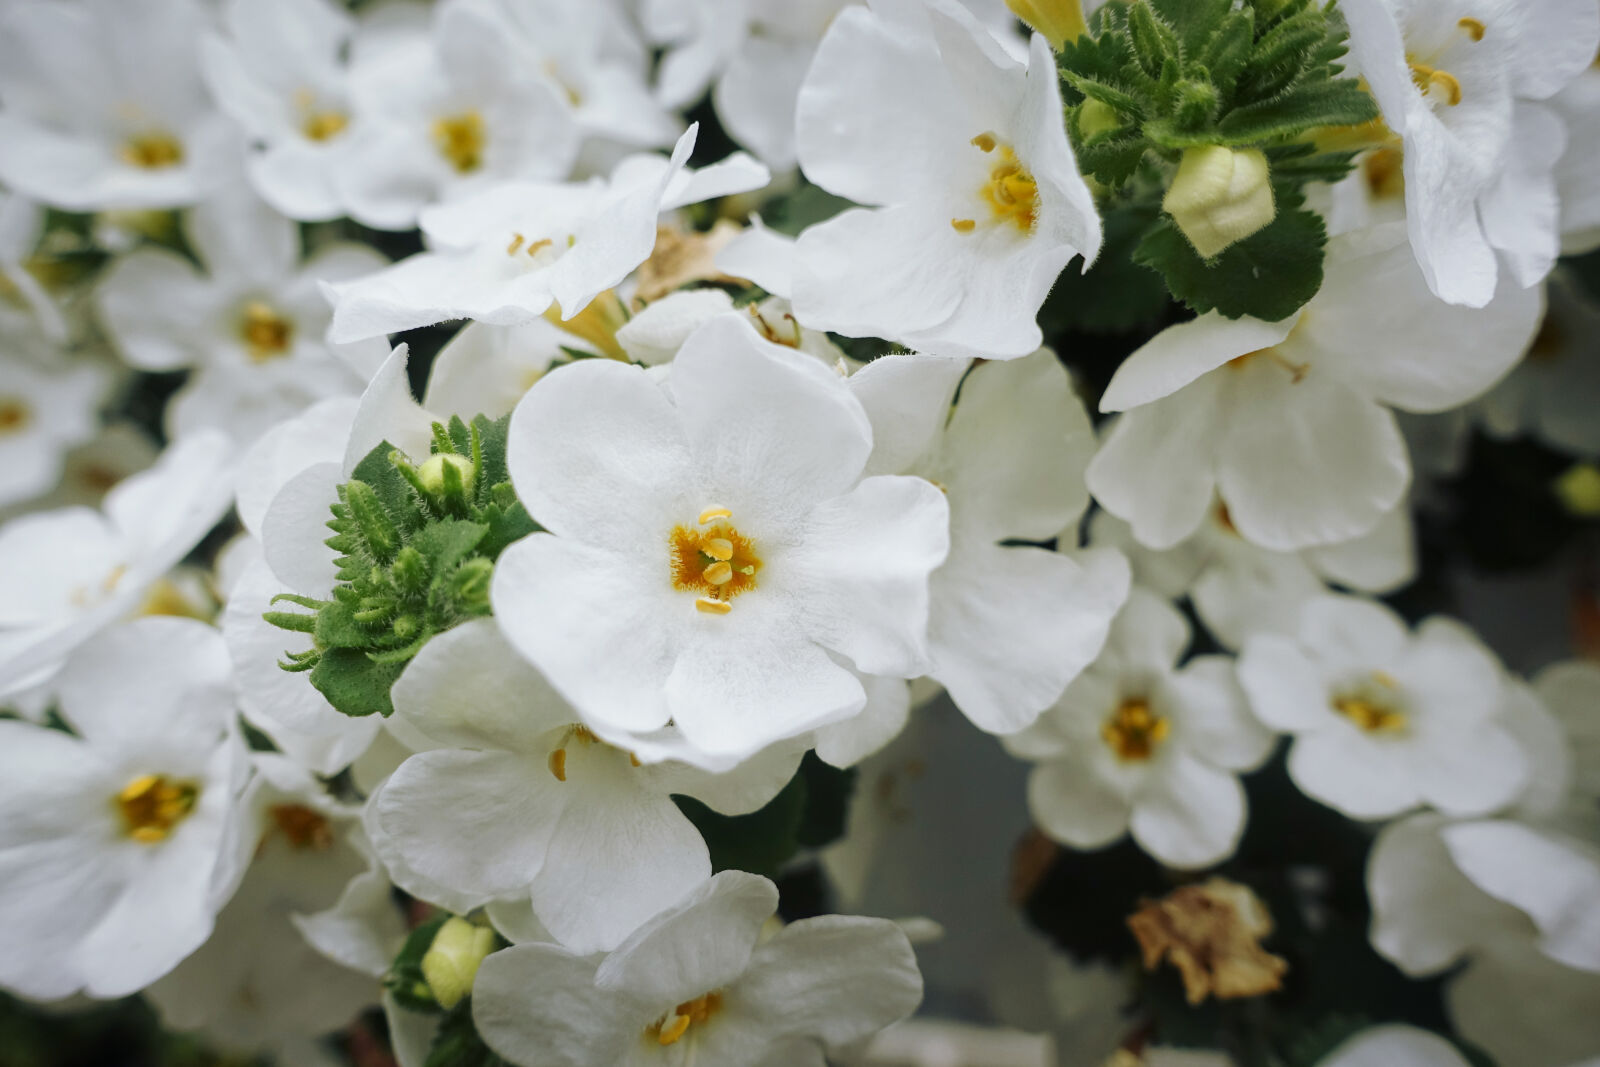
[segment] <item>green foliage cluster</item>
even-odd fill
[[[283,670],[309,673],[310,682],[340,711],[351,716],[392,713],[389,689],[406,664],[435,635],[473,617],[491,614],[488,592],[494,562],[505,547],[537,528],[511,488],[505,460],[508,417],[492,421],[480,415],[469,424],[454,416],[448,426],[435,422],[430,457],[420,468],[386,441],[367,454],[339,490],[328,526],[335,534],[325,542],[338,553],[338,584],[327,601],[285,593],[273,599],[309,609],[311,613],[268,611],[264,618],[282,629],[311,634],[314,647],[301,653],[286,653]]]
[[[1068,107],[1068,126],[1082,170],[1105,189],[1102,207],[1109,229],[1123,212],[1148,220],[1184,150],[1207,145],[1264,150],[1270,163],[1277,217],[1265,228],[1209,259],[1201,258],[1170,218],[1158,213],[1146,223],[1132,260],[1162,274],[1172,295],[1196,311],[1279,320],[1303,305],[1320,288],[1326,232],[1320,219],[1304,207],[1307,183],[1336,181],[1350,171],[1353,151],[1320,152],[1311,135],[1329,127],[1362,125],[1380,117],[1374,101],[1357,80],[1344,76],[1339,61],[1346,51],[1346,28],[1336,10],[1309,0],[1256,0],[1236,6],[1229,0],[1112,0],[1092,20],[1089,34],[1065,45],[1058,60]]]

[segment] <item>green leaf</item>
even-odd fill
[[[351,477],[368,485],[400,528],[409,529],[421,524],[426,518],[415,492],[389,459],[390,454],[398,449],[385,439],[367,453],[352,471]]]
[[[429,560],[436,582],[473,553],[488,531],[488,526],[479,523],[457,519],[443,519],[426,525],[413,536],[411,546]]]
[[[478,429],[483,460],[483,469],[480,479],[481,493],[486,493],[487,488],[509,482],[510,478],[506,462],[506,455],[510,416],[509,414],[497,419],[491,420],[481,415],[472,420]]]
[[[439,929],[450,916],[446,914],[440,914],[421,923],[409,932],[398,954],[383,977],[383,985],[401,1006],[411,1011],[434,1015],[440,1014],[440,1008],[429,989],[421,967],[422,959],[432,944]]]
[[[313,632],[316,641],[325,648],[363,648],[369,646],[380,632],[363,625],[354,618],[355,606],[337,595],[334,600],[318,612]]]
[[[1181,47],[1185,54],[1198,53],[1203,43],[1211,37],[1231,8],[1232,0],[1150,0],[1150,6],[1173,31],[1181,41]]]
[[[1130,40],[1135,58],[1146,75],[1157,78],[1168,63],[1182,64],[1183,51],[1176,32],[1145,3],[1136,1],[1128,8],[1128,24]]]
[[[312,683],[338,711],[349,716],[362,717],[376,713],[386,717],[394,711],[389,690],[404,668],[404,663],[374,663],[365,652],[349,648],[332,648],[327,650],[309,676]]]
[[[1077,74],[1072,72],[1064,72],[1064,78],[1085,97],[1098,100],[1112,108],[1125,118],[1134,119],[1142,118],[1145,110],[1141,102],[1134,94],[1119,87],[1091,76]]]
[[[476,1029],[471,1015],[471,1001],[469,996],[444,1015],[424,1063],[424,1067],[509,1067],[506,1061],[489,1049]]]
[[[1231,13],[1223,20],[1204,48],[1205,63],[1214,81],[1226,99],[1231,99],[1232,91],[1239,76],[1247,66],[1253,50],[1254,36],[1253,9],[1248,7]]]
[[[1199,314],[1215,309],[1231,319],[1249,315],[1271,322],[1286,318],[1310,300],[1321,286],[1326,230],[1320,217],[1301,209],[1284,210],[1281,206],[1277,218],[1263,230],[1230,247],[1209,262],[1202,260],[1169,217],[1163,216],[1135,250],[1134,260],[1162,273],[1172,294]]]
[[[1077,159],[1081,170],[1108,186],[1118,187],[1131,179],[1137,171],[1150,145],[1149,140],[1136,131],[1124,135],[1094,141],[1079,148]]]
[[[1216,126],[1224,144],[1239,145],[1291,137],[1319,126],[1358,125],[1379,117],[1379,113],[1373,98],[1354,81],[1341,80],[1297,86],[1274,98],[1237,108],[1223,117]]]

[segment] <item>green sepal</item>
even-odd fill
[[[1216,143],[1243,145],[1294,136],[1312,126],[1335,126],[1358,125],[1380,117],[1372,96],[1353,82],[1333,81],[1296,86],[1275,97],[1233,110],[1217,123],[1216,130],[1222,139]]]
[[[508,1062],[489,1049],[476,1029],[471,1013],[471,1000],[470,995],[443,1015],[423,1067],[510,1067]]]
[[[440,1006],[434,999],[422,970],[422,961],[442,925],[451,917],[447,914],[440,914],[421,923],[410,931],[382,980],[383,988],[391,994],[398,1005],[413,1012],[436,1015],[442,1014]]]
[[[337,711],[353,717],[363,717],[374,714],[387,716],[394,712],[389,690],[403,670],[406,663],[376,663],[366,652],[352,648],[331,648],[324,651],[309,676],[312,684]]]

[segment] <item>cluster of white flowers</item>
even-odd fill
[[[1600,245],[1600,0],[280,0],[2,0],[0,50],[0,987],[32,1002],[145,995],[165,1027],[286,1064],[339,1062],[326,1036],[380,1005],[401,1067],[823,1067],[1228,1067],[1592,1067],[1600,1062],[1600,712],[1600,612],[1591,583],[1572,598],[1580,640],[1529,656],[1500,642],[1530,620],[1428,614],[1443,598],[1411,597],[1465,520],[1435,474],[1471,469],[1466,450],[1509,441],[1571,469],[1538,489],[1576,516],[1600,517],[1600,302],[1569,263]],[[974,877],[954,827],[1002,801],[1025,807],[1047,858],[1116,848],[1188,886],[1216,867],[1246,883],[1289,885],[1301,927],[1330,930],[1324,856],[1250,851],[1252,789],[1275,773],[1358,844],[1348,944],[1433,992],[1434,1008],[1361,1011],[1325,994],[1313,955],[1280,1051],[1126,1009],[1127,978],[1062,962],[1050,1010],[976,1009],[955,981],[963,910],[929,887]],[[919,816],[929,865],[889,866],[922,724],[946,721],[944,796]],[[830,834],[807,830],[824,789],[856,795]],[[1593,536],[1556,580],[1593,583]],[[1018,850],[1019,901],[1049,897]]]

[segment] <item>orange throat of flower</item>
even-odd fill
[[[694,526],[675,525],[669,536],[669,561],[672,585],[675,590],[699,594],[695,605],[700,612],[711,614],[727,614],[735,597],[754,588],[762,563],[752,542],[730,522],[731,514],[727,509],[712,507],[702,512]]]

